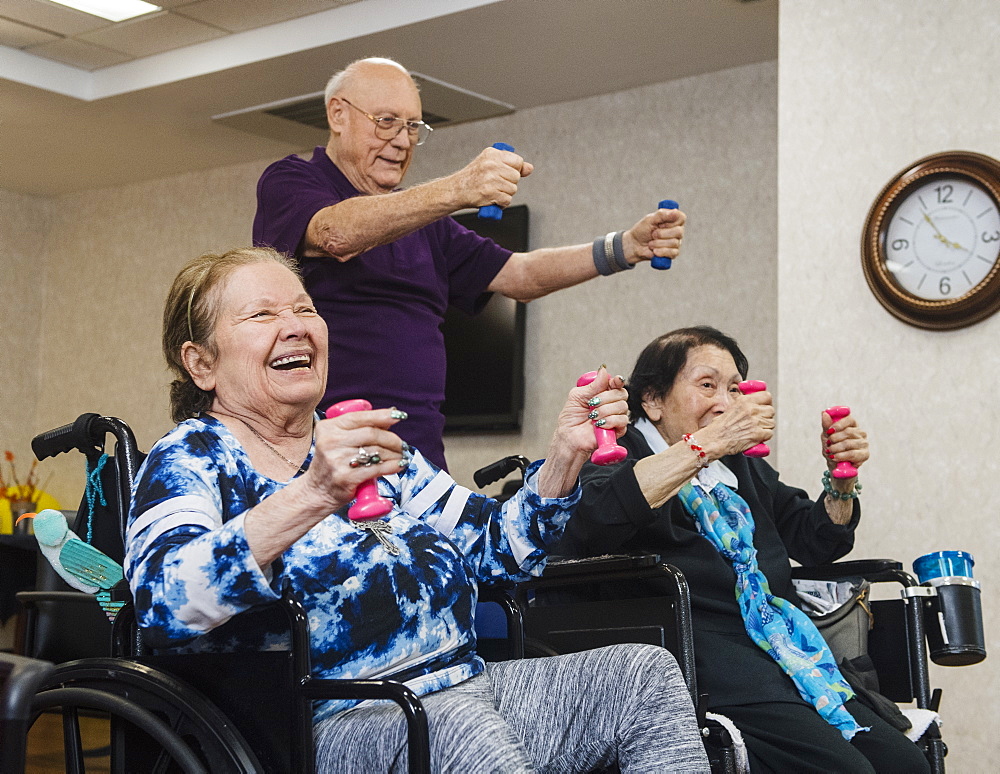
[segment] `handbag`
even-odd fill
[[[869,603],[870,583],[860,576],[833,581],[823,581],[795,579],[793,583],[802,603],[802,607],[825,639],[838,664],[845,659],[850,661],[868,654],[868,635],[873,625],[873,619]]]

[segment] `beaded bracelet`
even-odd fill
[[[700,445],[696,443],[692,434],[683,434],[682,439],[689,447],[693,451],[695,452],[698,458],[699,467],[706,468],[710,463],[704,450]]]
[[[826,470],[823,475],[823,488],[827,495],[835,499],[846,501],[855,499],[859,497],[862,486],[859,482],[855,483],[854,488],[850,493],[846,493],[840,492],[833,488],[830,471]]]

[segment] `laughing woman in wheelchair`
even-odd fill
[[[766,461],[741,454],[772,435],[775,412],[767,391],[743,395],[737,385],[747,376],[748,362],[735,340],[708,326],[675,330],[654,340],[641,352],[628,383],[632,423],[620,442],[630,453],[621,465],[604,467],[587,464],[581,474],[584,496],[566,531],[559,553],[582,556],[618,551],[655,553],[684,572],[690,586],[699,691],[707,690],[710,710],[732,720],[746,743],[751,772],[918,772],[930,770],[918,747],[856,699],[815,625],[793,603],[799,602],[791,581],[790,558],[811,565],[834,561],[851,551],[860,514],[857,477],[842,479],[823,475],[825,493],[813,502],[804,491],[786,486]],[[861,466],[870,457],[866,435],[849,414],[835,422],[822,413],[821,450],[826,471],[842,460]]]
[[[607,426],[622,431],[626,424],[626,393],[620,380],[602,371],[593,385],[572,389],[557,422],[547,459],[530,467],[523,490],[503,505],[459,486],[391,431],[406,415],[394,409],[358,411],[323,420],[315,414],[327,377],[327,328],[313,306],[292,263],[273,251],[253,248],[203,256],[184,267],[171,287],[164,314],[163,349],[173,373],[171,408],[177,427],[153,446],[138,476],[127,535],[126,568],[144,638],[155,649],[230,650],[240,613],[276,600],[288,582],[308,612],[313,673],[322,678],[378,678],[402,681],[420,695],[428,715],[433,770],[469,772],[584,771],[616,765],[624,772],[705,771],[708,767],[687,692],[676,664],[662,648],[618,646],[575,655],[487,664],[476,654],[473,624],[478,582],[518,581],[539,573],[580,496],[578,472],[595,444],[587,400],[598,397]],[[371,772],[405,769],[405,722],[395,705],[337,700],[317,703],[314,718],[317,770]],[[377,477],[378,494],[391,501],[391,510],[382,518],[351,520],[348,509],[360,484]],[[237,645],[273,648],[276,633],[238,630]],[[233,619],[220,639],[212,631]]]

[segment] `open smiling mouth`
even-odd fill
[[[284,370],[307,369],[311,368],[311,357],[306,354],[299,354],[282,357],[274,360],[269,364],[271,368],[278,370]]]

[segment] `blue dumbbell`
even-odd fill
[[[651,261],[652,268],[661,270],[670,269],[673,261],[667,257],[654,256]],[[659,202],[658,209],[679,209],[679,203],[673,200],[667,199]]]
[[[502,218],[503,210],[500,206],[490,204],[479,208],[478,217],[486,219],[499,220]],[[502,142],[497,142],[491,146],[496,149],[513,152],[515,150],[513,146]]]

